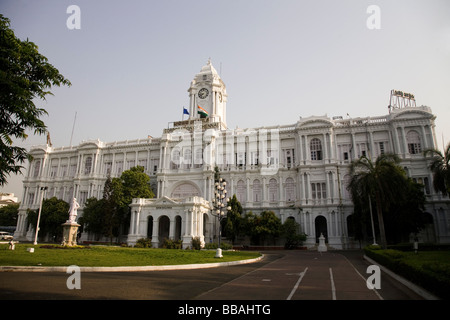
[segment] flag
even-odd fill
[[[189,115],[189,114],[188,110],[184,107],[183,108],[183,114]]]
[[[203,107],[198,106],[198,114],[200,114],[201,118],[205,118],[208,117],[208,112],[202,108]]]

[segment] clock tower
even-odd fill
[[[202,67],[199,73],[193,79],[188,90],[190,99],[189,110],[190,115],[189,120],[202,118],[209,119],[209,123],[219,123],[221,129],[226,129],[226,100],[227,102],[226,86],[213,66],[210,59],[209,59],[206,65]]]

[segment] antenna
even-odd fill
[[[75,112],[75,115],[73,124],[71,136],[70,141],[70,147],[72,147],[72,140],[74,131],[75,125],[76,120],[77,112]]]

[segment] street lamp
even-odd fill
[[[219,226],[218,249],[217,247],[215,258],[222,258],[222,249],[220,248],[221,244],[221,222],[224,217],[225,219],[226,213],[232,208],[229,206],[225,207],[229,200],[230,199],[226,197],[227,193],[226,186],[226,181],[221,178],[215,183],[214,188],[214,196],[212,200],[213,209],[212,210],[212,215],[218,217]]]
[[[34,245],[37,245],[37,240],[39,228],[40,218],[41,216],[42,204],[45,190],[47,190],[47,187],[42,187],[40,188],[41,192],[41,196],[39,209],[38,216],[38,217],[35,234]]]

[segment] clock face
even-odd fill
[[[209,92],[206,88],[202,88],[198,93],[198,97],[201,99],[205,99],[209,94]]]

